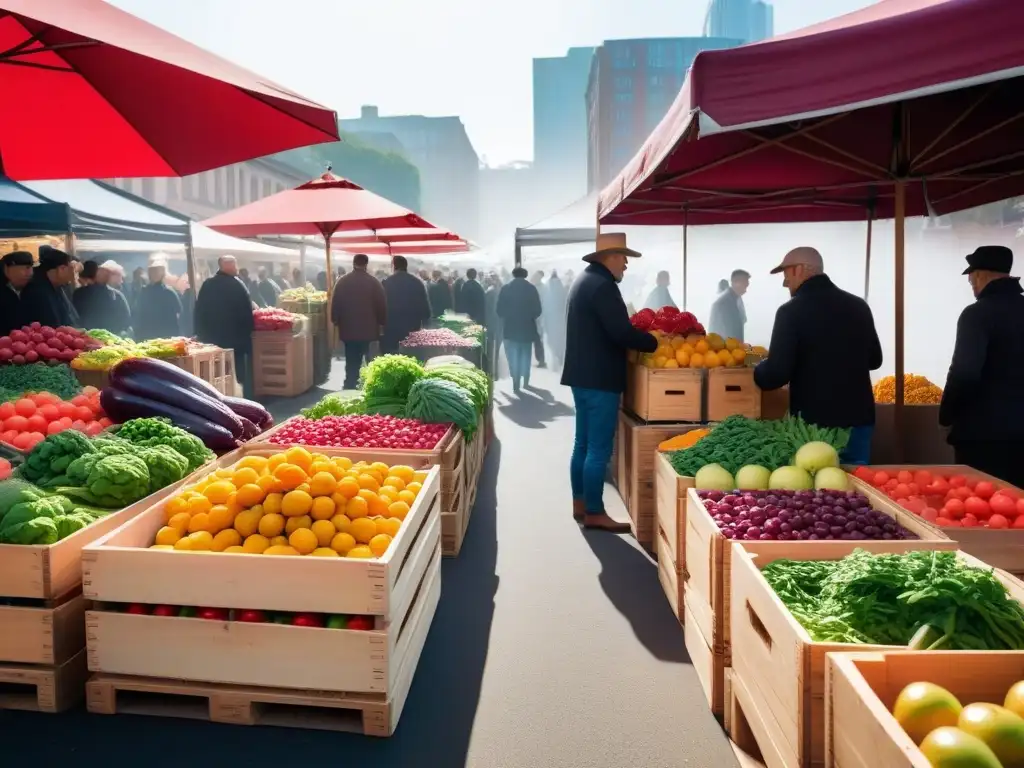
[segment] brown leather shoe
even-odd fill
[[[583,499],[573,499],[573,517],[578,521],[582,521],[585,516],[585,507]]]
[[[603,530],[614,533],[629,533],[631,529],[629,522],[619,522],[611,518],[606,513],[594,514],[585,514],[584,524],[584,528],[589,529]]]

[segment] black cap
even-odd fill
[[[4,255],[0,262],[0,266],[6,267],[17,266],[26,266],[31,267],[35,264],[31,253],[26,251],[14,251]]]
[[[990,246],[979,246],[974,252],[965,258],[969,265],[962,274],[966,275],[978,270],[989,271],[1004,274],[1009,274],[1012,268],[1013,260],[1013,253],[1010,248],[1003,246]]]
[[[60,250],[47,245],[42,245],[39,249],[39,265],[42,271],[45,272],[63,266],[70,264],[74,259],[68,254]]]

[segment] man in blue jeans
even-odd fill
[[[585,528],[627,533],[629,524],[616,522],[606,514],[603,499],[605,473],[612,453],[621,395],[625,389],[627,370],[627,350],[654,352],[658,344],[654,336],[632,327],[626,307],[618,287],[627,268],[627,259],[640,257],[639,253],[626,247],[625,235],[612,234],[598,236],[597,250],[583,258],[589,264],[570,288],[567,301],[565,358],[561,383],[572,388],[576,412],[575,440],[570,469],[574,517],[582,522]]]
[[[754,371],[754,381],[762,390],[776,390],[788,384],[790,388],[790,412],[817,426],[851,428],[850,439],[840,458],[844,464],[864,465],[870,463],[870,449],[875,420],[875,405],[869,372],[882,367],[882,352],[870,308],[864,300],[837,287],[824,272],[822,256],[814,248],[802,247],[789,252],[772,274],[782,273],[792,298],[777,310],[767,359],[760,363]]]

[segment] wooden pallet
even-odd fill
[[[56,713],[65,711],[77,705],[83,699],[85,683],[88,677],[86,654],[85,648],[59,666],[16,664],[0,664],[0,709],[9,709]]]

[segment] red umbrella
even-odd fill
[[[433,242],[414,242],[390,244],[379,242],[370,242],[346,244],[342,245],[340,249],[350,253],[362,253],[368,255],[436,255],[452,253],[464,253],[470,250],[469,245],[462,241],[445,243]],[[337,242],[332,240],[332,244]]]
[[[429,242],[455,242],[464,244],[461,237],[451,232],[444,230],[395,230],[384,233],[370,232],[331,237],[332,245],[341,246],[352,243],[378,243],[389,244]]]
[[[0,121],[0,169],[9,177],[24,180],[69,178],[140,177],[187,175],[296,147],[339,140],[335,113],[100,0],[0,0],[0,64],[5,104],[20,111]]]

